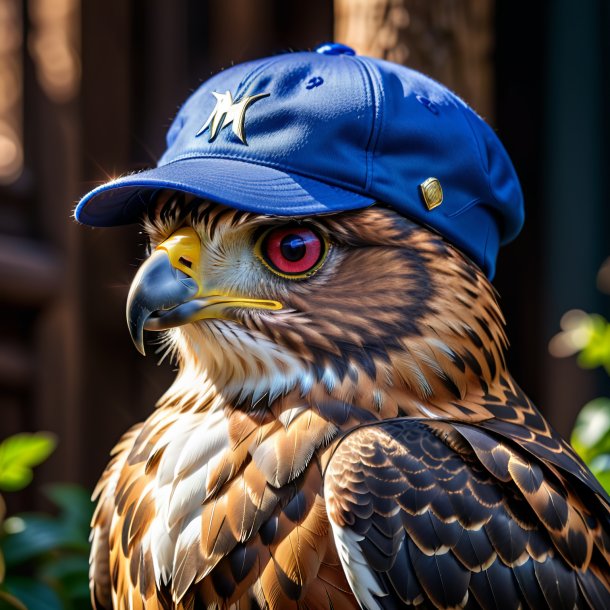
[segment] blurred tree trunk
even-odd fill
[[[489,121],[493,121],[493,73],[492,66],[493,34],[493,0],[334,0],[335,12],[335,39],[354,48],[359,54],[384,58],[423,71],[455,91]]]

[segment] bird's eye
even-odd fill
[[[324,261],[328,250],[327,241],[319,234],[310,227],[295,225],[285,227],[278,227],[270,229],[262,235],[257,245],[257,252],[267,267],[280,276],[292,279],[303,279],[310,276],[318,270]]]

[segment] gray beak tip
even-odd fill
[[[157,327],[148,323],[149,319],[154,312],[165,310],[184,303],[195,296],[198,290],[197,283],[172,266],[167,253],[163,251],[156,251],[143,264],[138,271],[130,288],[126,306],[127,323],[132,340],[138,352],[145,356],[144,337],[144,328],[151,330],[163,330],[162,326]]]
[[[130,319],[130,316],[128,312],[127,320],[130,336],[134,345],[140,354],[146,355],[145,351],[144,340],[144,320],[137,316],[136,315],[135,319]]]
[[[144,344],[142,340],[140,343],[134,343],[137,350],[142,356],[146,356],[146,354]]]

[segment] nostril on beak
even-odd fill
[[[183,256],[180,256],[179,259],[178,259],[181,264],[190,269],[192,268],[193,264],[194,263]]]

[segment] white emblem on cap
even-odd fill
[[[195,135],[200,136],[209,126],[210,130],[209,141],[213,141],[216,137],[219,131],[231,123],[233,132],[243,144],[246,144],[244,123],[245,119],[245,113],[249,106],[258,100],[271,95],[267,93],[244,97],[235,103],[229,90],[224,95],[216,92],[212,92],[217,101],[215,106],[206,122]]]

